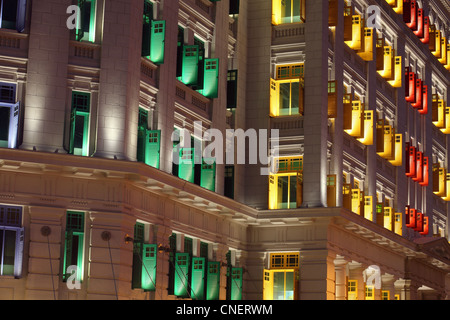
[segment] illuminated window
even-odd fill
[[[374,290],[375,292],[374,286],[366,286],[365,289],[365,300],[375,300],[375,299]]]
[[[347,284],[347,299],[350,300],[356,300],[358,299],[357,288],[357,281],[355,280],[349,280]]]
[[[277,159],[277,167],[278,169],[277,174],[269,175],[269,210],[278,209],[288,209],[297,208],[301,204],[302,192],[302,182],[303,160],[300,156],[296,158],[283,158]]]
[[[304,107],[304,64],[294,64],[292,65],[283,65],[277,66],[276,73],[276,80],[271,79],[270,88],[270,113],[271,117],[297,115],[302,115]]]
[[[293,300],[297,298],[298,285],[299,253],[274,253],[270,255],[270,269],[264,271],[264,300]]]
[[[18,207],[6,206],[0,205],[0,276],[8,276],[21,277],[22,273],[22,260],[23,252],[24,230],[22,226],[22,208]]]
[[[243,278],[243,268],[237,267],[232,264],[232,258],[231,260],[232,252],[228,251],[226,255],[227,265],[227,269],[226,280],[227,278],[226,287],[226,300],[242,300]]]
[[[390,300],[390,292],[386,290],[383,290],[381,293],[381,300]]]
[[[138,288],[147,291],[154,291],[156,288],[155,284],[156,276],[157,246],[152,244],[146,244],[144,235],[145,229],[145,225],[141,223],[136,223],[134,231],[133,250],[132,280],[132,288]]]
[[[90,115],[90,93],[78,92],[73,91],[72,96],[72,106],[70,126],[70,134],[69,153],[72,154],[82,156],[89,156],[89,137]]]
[[[0,148],[17,148],[19,120],[20,107],[20,103],[15,103],[16,95],[16,85],[7,83],[0,83]]]
[[[67,281],[67,280],[71,273],[67,273],[67,268],[70,266],[77,266],[76,280],[81,282],[83,278],[84,262],[84,234],[85,230],[84,223],[84,212],[76,212],[68,211],[66,215],[65,247],[64,248],[63,273],[63,281]]]
[[[305,14],[306,9],[305,8],[305,4],[306,0],[272,0],[272,23],[275,25],[293,23],[305,22],[306,19]]]
[[[80,18],[77,25],[76,30],[76,41],[84,41],[95,42],[95,35],[96,13],[96,4],[97,0],[78,0],[78,5],[80,9]]]
[[[139,111],[138,136],[137,157],[137,161],[142,162],[148,165],[159,169],[160,163],[160,140],[161,130],[148,130],[148,111],[140,108]]]
[[[153,63],[158,64],[162,64],[164,61],[165,37],[165,21],[153,21],[153,3],[149,0],[144,0],[143,24],[142,47],[142,56],[150,59]]]

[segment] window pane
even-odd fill
[[[273,293],[273,299],[276,300],[284,300],[284,294],[285,286],[284,277],[285,273],[283,272],[274,272],[274,276]]]
[[[8,107],[0,107],[0,147],[7,147],[8,145],[9,130],[10,112],[10,108]],[[2,141],[6,142],[6,145],[2,145]]]
[[[290,201],[289,207],[290,209],[298,207],[297,206],[297,192],[296,194],[297,186],[297,176],[290,176],[290,184],[289,191],[290,197],[289,201]]]
[[[299,82],[292,82],[291,87],[291,114],[299,114],[299,100],[300,86]]]
[[[301,22],[300,15],[300,4],[301,0],[291,0],[293,3],[292,22]]]
[[[14,29],[16,28],[16,22],[17,4],[17,0],[6,0],[8,1],[3,1],[2,12],[1,28]]]
[[[84,128],[85,122],[85,116],[77,115],[75,121],[75,128],[74,147],[77,149],[81,149],[83,148],[84,134],[85,126]]]
[[[290,103],[291,87],[290,83],[280,83],[280,92],[279,96],[280,102],[279,100],[280,115],[289,115],[290,113]]]
[[[4,245],[3,267],[3,275],[14,275],[14,270],[15,250],[16,232],[11,230],[5,230]]]
[[[278,201],[279,199],[278,207],[281,209],[287,209],[288,207],[288,201],[289,181],[289,177],[287,176],[279,176],[278,179]]]
[[[293,300],[294,298],[294,272],[286,272],[286,281],[285,294],[286,292],[285,300]]]

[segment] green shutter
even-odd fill
[[[164,63],[165,41],[165,31],[166,21],[152,21],[151,25],[151,41],[150,56],[150,60],[154,63],[159,65]]]
[[[199,45],[193,45],[191,46],[183,46],[183,50],[182,71],[181,80],[184,84],[189,85],[196,85],[198,82],[198,76],[199,54]]]
[[[82,280],[83,267],[84,235],[84,212],[71,212],[67,212],[66,221],[65,246],[64,254],[63,273],[63,281],[67,280],[68,275],[66,273],[68,267],[72,265],[77,265],[80,271],[77,275],[77,280],[80,281]]]
[[[219,59],[206,59],[204,63],[203,82],[203,89],[199,91],[206,97],[211,98],[217,98],[218,96],[219,69]]]
[[[146,133],[146,138],[145,143],[146,141],[145,150],[145,162],[146,164],[155,168],[159,169],[160,163],[160,147],[161,131],[159,130],[147,130]]]
[[[194,155],[195,149],[193,148],[181,148],[180,150],[179,157],[178,174],[179,178],[183,179],[192,183],[194,182],[194,167],[195,169]]]
[[[242,290],[243,278],[242,280],[243,269],[241,268],[231,268],[231,291],[230,300],[242,300]]]
[[[80,9],[80,18],[76,30],[76,41],[83,41],[81,40],[87,41],[94,42],[95,36],[95,26],[96,0],[78,0],[78,5]]]
[[[205,188],[211,191],[215,191],[216,170],[216,166],[215,159],[204,159],[201,170],[201,187]],[[214,161],[214,163],[210,164],[206,163],[205,160],[210,161],[210,162]]]
[[[188,290],[189,286],[188,279],[189,273],[190,255],[187,253],[175,253],[175,263],[174,286],[174,295],[179,297],[188,298],[189,296],[189,292]]]
[[[142,269],[141,274],[142,274],[141,283],[142,289],[149,291],[155,291],[156,289],[155,285],[156,281],[156,276],[157,254],[157,246],[153,244],[144,244],[143,247],[142,265]]]
[[[205,258],[194,257],[192,260],[192,264],[191,283],[190,288],[191,286],[191,298],[194,300],[204,300],[205,296],[204,297],[205,273]]]
[[[206,299],[209,300],[219,300],[220,286],[220,262],[208,262],[207,278],[207,282]]]

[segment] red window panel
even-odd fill
[[[417,9],[417,30],[412,32],[418,37],[421,38],[423,38],[424,34],[424,14],[423,9]]]
[[[417,20],[418,12],[418,6],[416,0],[411,0],[410,3],[409,9],[410,17],[409,22],[406,23],[406,24],[412,31],[416,31],[418,26],[418,18]]]
[[[409,212],[409,222],[406,226],[409,228],[415,228],[416,226],[416,217],[417,213],[416,209],[410,209]]]
[[[416,176],[412,178],[412,180],[419,183],[423,181],[423,153],[421,152],[416,152]]]
[[[429,231],[429,217],[425,216],[423,218],[423,222],[422,231],[419,233],[422,235],[428,235]]]
[[[410,223],[410,206],[408,205],[406,206],[405,207],[405,224],[407,227]]]
[[[422,107],[418,109],[418,112],[423,115],[426,115],[428,112],[428,86],[422,83]]]
[[[423,37],[420,39],[422,43],[427,44],[429,43],[430,36],[429,29],[430,26],[429,21],[429,17],[425,15],[424,20],[423,33]]]
[[[429,158],[427,157],[423,157],[423,164],[422,169],[423,171],[422,175],[423,174],[422,182],[420,182],[418,183],[422,186],[428,186],[429,184]]]
[[[411,72],[404,73],[406,78],[405,81],[405,100],[408,102],[415,102],[415,89],[416,81],[415,73]]]
[[[416,231],[421,232],[423,231],[423,213],[419,212],[417,212],[416,215],[416,224],[415,228],[412,228]]]
[[[416,148],[411,146],[409,149],[409,154],[407,160],[409,163],[409,172],[406,172],[406,176],[413,178],[415,178],[416,174]]]
[[[419,109],[420,108],[421,110],[422,106],[422,97],[423,87],[423,83],[421,79],[416,79],[415,90],[415,101],[416,102],[412,103],[412,107]]]

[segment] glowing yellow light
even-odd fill
[[[445,107],[445,119],[444,124],[445,122],[445,126],[444,128],[440,129],[444,134],[450,134],[450,107]]]
[[[384,228],[385,228],[392,231],[392,217],[393,209],[390,207],[384,207],[383,214],[384,212]]]
[[[363,130],[363,109],[362,105],[360,101],[356,100],[357,101],[352,101],[351,122],[351,129],[349,130],[345,130],[349,135],[358,138],[362,138]]]
[[[403,59],[401,56],[397,56],[395,57],[394,74],[394,80],[388,80],[388,82],[391,86],[395,88],[399,88],[402,87],[402,80],[404,76]]]
[[[364,129],[363,138],[359,138],[358,141],[359,141],[363,144],[369,146],[369,145],[373,145],[374,127],[374,111],[372,110],[365,110],[364,113]]]
[[[438,58],[441,58],[441,39],[442,35],[440,30],[436,30],[435,36],[436,38],[436,50],[431,52],[433,55]]]
[[[393,160],[394,156],[394,140],[395,130],[389,125],[385,125],[383,130],[384,142],[384,147],[383,152],[378,152],[379,155],[384,158],[388,160]]]
[[[395,213],[394,224],[394,232],[399,235],[402,236],[402,220],[403,214],[401,213]]]
[[[446,176],[446,182],[445,180],[446,188],[445,195],[441,198],[445,201],[450,201],[450,173],[447,173]]]
[[[355,50],[361,50],[361,44],[362,40],[361,29],[362,31],[361,24],[361,15],[353,15],[352,18],[352,40],[344,42],[352,49]]]
[[[361,214],[361,193],[360,189],[352,189],[352,212],[353,212],[359,215]]]
[[[403,144],[403,138],[402,134],[395,134],[394,149],[395,147],[394,154],[394,159],[389,161],[391,162],[390,163],[395,166],[401,166],[402,164],[403,155],[404,151]]]
[[[442,58],[438,59],[441,64],[446,65],[448,61],[447,43],[447,41],[446,37],[442,37],[441,42],[441,57]]]
[[[396,4],[393,8],[394,12],[396,12],[398,14],[403,14],[403,8],[404,10],[403,4],[403,0],[396,0]]]
[[[447,176],[445,168],[440,168],[439,165],[434,165],[433,168],[433,193],[440,197],[442,197],[446,195],[446,176]]]
[[[364,28],[364,34],[362,38],[363,41],[362,50],[357,53],[363,60],[368,61],[373,61],[374,55],[374,29],[372,28]]]
[[[433,95],[432,117],[432,121],[435,126],[439,128],[444,128],[445,126],[445,119],[446,121],[445,114],[445,105],[444,100],[438,98],[437,95]]]
[[[371,196],[365,196],[364,199],[364,216],[367,220],[372,221],[373,219],[373,197]]]
[[[384,49],[384,69],[377,72],[384,78],[387,79],[392,79],[393,71],[393,50],[391,46],[385,46]]]

